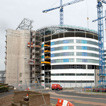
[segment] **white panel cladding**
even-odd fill
[[[51,80],[54,81],[52,80],[56,81],[54,80],[63,81],[90,81],[95,80],[95,77],[93,76],[51,76]]]
[[[93,41],[98,43],[98,40],[93,39],[89,38],[76,37],[65,37],[67,38],[63,37],[65,38],[52,39],[51,42],[57,41],[60,40],[74,40],[72,39],[77,40],[75,39],[82,40],[88,40]],[[42,42],[42,44],[43,44],[43,43]]]
[[[53,48],[63,46],[85,46],[89,47],[100,48],[98,46],[86,44],[74,43],[67,43],[69,44],[62,43],[64,44],[60,44],[51,46],[51,48]]]
[[[44,76],[41,76],[41,80],[44,80]]]
[[[92,59],[99,60],[99,58],[97,57],[85,56],[76,56],[76,58],[85,59],[85,58],[88,59]],[[74,57],[72,56],[60,56],[56,57],[51,57],[51,59],[67,59],[65,58],[71,59]]]
[[[56,70],[51,70],[51,74],[61,73],[59,74],[64,73],[92,73],[93,75],[94,71],[92,68],[92,70],[88,69],[89,70],[85,69],[58,69]]]
[[[42,69],[41,74],[44,74],[44,70],[43,71]]]

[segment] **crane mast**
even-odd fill
[[[99,82],[98,80],[99,84],[104,84],[105,80],[105,67],[104,54],[104,34],[103,21],[103,7],[102,3],[105,3],[106,5],[106,2],[103,0],[97,0],[98,4],[97,5],[97,11],[98,15],[97,13],[98,17],[98,39],[99,43],[98,41],[99,45]]]

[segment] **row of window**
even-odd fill
[[[59,40],[61,41],[57,41],[51,42],[51,46],[54,45],[62,44],[67,43],[74,43],[74,40]],[[93,41],[85,40],[76,40],[76,43],[89,44],[95,45],[98,46],[98,43]],[[42,47],[43,47],[43,46],[42,45]]]
[[[84,62],[89,63],[98,63],[99,65],[99,60],[89,59],[76,59],[76,62],[82,62],[86,63]]]
[[[59,46],[61,47],[57,47],[51,48],[51,52],[52,51],[65,50],[70,50],[74,49],[74,46]],[[81,46],[76,46],[76,49],[79,50],[86,50],[99,51],[99,49],[94,47]]]
[[[74,52],[66,52],[62,53],[57,53],[51,54],[51,57],[55,57],[64,56],[74,56]],[[82,52],[78,52],[77,51],[76,56],[88,56],[95,57],[99,57],[99,54],[91,53]]]
[[[50,63],[60,63],[71,62],[75,62],[75,60],[73,59],[55,59],[50,61],[52,62]],[[99,65],[99,60],[89,59],[76,59],[76,62],[87,63],[98,63]]]
[[[99,49],[94,47],[81,46],[77,46],[76,49],[81,50],[90,50],[95,51],[99,51]]]
[[[51,46],[60,44],[73,43],[74,43],[74,40],[59,40],[61,41],[57,41],[51,42]],[[85,40],[76,40],[76,43],[86,44],[90,44],[98,46],[98,43],[93,41]],[[43,49],[44,45],[44,44],[42,44],[41,46]]]
[[[76,43],[88,44],[97,45],[98,47],[98,43],[93,41],[83,40],[76,40]]]
[[[53,45],[62,44],[66,43],[64,44],[69,43],[74,43],[74,40],[60,40],[62,41],[57,41],[51,42],[51,46]]]
[[[86,65],[88,66],[84,65],[52,65],[51,68],[52,69],[99,69],[99,66],[91,65]],[[85,70],[85,71],[86,71],[87,70]]]
[[[51,57],[55,57],[64,56],[74,56],[74,52],[66,52],[62,53],[57,53],[51,54]],[[95,57],[99,57],[99,54],[92,53],[82,52],[78,52],[77,51],[76,56],[86,56]],[[42,55],[41,58],[44,59],[44,55]],[[105,60],[106,60],[106,59],[105,58]]]
[[[94,74],[86,73],[74,74],[76,73],[63,73],[59,74],[51,74],[51,76],[94,76]],[[41,75],[44,76],[44,74]]]
[[[74,52],[66,52],[62,53],[57,53],[51,54],[51,57],[55,57],[62,56],[74,56]]]
[[[51,63],[61,63],[70,62],[74,62],[74,59],[57,59],[55,60],[51,60]]]
[[[59,81],[55,80],[57,81],[51,81],[51,83],[94,83],[93,79],[92,81]],[[44,80],[40,81],[43,82],[44,82]]]
[[[76,56],[88,56],[95,57],[99,57],[99,54],[91,53],[82,52],[78,52],[77,51]]]
[[[51,48],[51,51],[55,51],[62,50],[70,50],[74,49],[74,46],[61,46],[59,47]]]
[[[55,82],[62,83],[94,83],[94,81],[51,81],[51,83],[57,83]]]

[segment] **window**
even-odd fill
[[[51,46],[54,45],[62,44],[67,43],[74,43],[74,40],[61,40],[57,41],[51,42]]]
[[[22,77],[22,73],[20,73],[20,77]]]
[[[55,44],[54,42],[51,42],[51,46]]]
[[[59,63],[70,62],[74,62],[74,59],[55,59],[57,60],[53,59],[55,60],[51,60],[51,63]]]
[[[69,62],[69,59],[63,59],[63,62]]]
[[[64,46],[63,49],[64,50],[68,50],[68,46]]]
[[[55,54],[51,54],[51,57],[55,57]]]
[[[42,44],[41,46],[43,49],[44,45],[44,44]]]
[[[99,60],[89,59],[76,59],[77,62],[81,62],[94,63],[98,63],[99,65]]]
[[[91,53],[81,52],[77,52],[76,55],[79,56],[86,56],[95,57],[99,57],[99,54]]]
[[[62,56],[74,56],[74,52],[65,52],[61,53],[57,53],[51,54],[51,57],[55,57]]]
[[[84,65],[52,65],[52,69],[86,69],[86,66]]]
[[[51,51],[54,51],[56,49],[52,48],[51,47]]]
[[[79,50],[90,50],[95,51],[99,51],[99,49],[97,48],[92,47],[80,46],[75,47]]]
[[[59,47],[51,48],[51,51],[55,51],[62,50],[67,50],[74,49],[74,47],[72,46],[63,46]]]
[[[44,53],[44,50],[42,50],[42,53]]]
[[[43,60],[44,56],[44,55],[42,55],[41,57]]]
[[[98,43],[93,41],[85,40],[76,40],[76,43],[89,44],[90,44],[98,46]]]

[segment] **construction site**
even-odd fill
[[[63,10],[65,6],[71,5],[77,3],[85,1],[83,0],[74,0],[68,3],[64,4],[63,5],[62,0],[60,0],[60,6],[41,11],[44,13],[46,13],[53,10],[58,9],[60,10],[60,24],[58,25],[44,27],[33,31],[33,21],[29,19],[25,18],[22,21],[19,25],[15,30],[11,29],[6,29],[6,44],[5,49],[6,47],[5,55],[6,53],[5,60],[6,74],[6,78],[5,83],[11,86],[14,86],[16,92],[14,94],[14,102],[11,106],[19,106],[14,103],[20,103],[20,106],[35,106],[34,104],[37,102],[36,106],[46,106],[52,106],[50,103],[50,96],[49,92],[52,94],[51,91],[45,91],[46,90],[56,90],[52,86],[53,84],[57,84],[64,89],[68,89],[75,90],[81,92],[106,92],[106,89],[102,87],[102,90],[96,89],[100,86],[105,86],[106,84],[106,42],[104,42],[104,36],[106,35],[103,27],[104,23],[103,18],[106,24],[106,16],[103,15],[103,4],[106,4],[106,1],[102,0],[97,0],[97,10],[98,18],[91,22],[98,22],[98,31],[93,30],[89,28],[68,25],[64,25],[63,16]],[[22,101],[22,97],[28,94],[30,99],[28,103]],[[73,104],[68,105],[69,102],[67,101],[66,105],[59,105],[60,98],[55,106],[74,106]],[[41,104],[37,103],[39,97],[41,102]],[[48,94],[43,94],[43,91],[47,93]],[[86,20],[89,20],[88,16]],[[78,103],[74,101],[74,99],[73,102]],[[86,106],[88,105],[83,105]]]
[[[18,26],[16,30],[7,29],[6,40],[6,63],[5,61],[6,67],[6,83],[13,85],[18,87],[19,84],[28,84],[29,87],[31,83],[32,84],[37,83],[41,84],[44,88],[48,87],[50,88],[52,84],[56,84],[54,83],[60,84],[65,88],[70,88],[82,86],[82,87],[87,86],[97,86],[97,85],[105,83],[105,58],[103,54],[104,54],[104,42],[103,28],[102,30],[103,25],[102,12],[101,6],[100,8],[98,3],[98,15],[100,13],[101,13],[98,19],[98,32],[95,31],[87,28],[71,26],[67,26],[63,25],[63,19],[61,13],[62,15],[63,8],[58,7],[54,8],[53,9],[54,10],[60,8],[60,25],[58,26],[54,26],[46,27],[36,30],[31,30],[33,22],[31,20],[27,19],[22,20],[21,24]],[[73,4],[84,0],[79,0],[77,1],[73,1],[69,3],[62,5],[62,7]],[[45,10],[42,12],[48,12],[52,10],[52,9],[47,9],[49,10]],[[97,36],[99,32],[100,36]],[[98,2],[102,3],[99,0]]]

